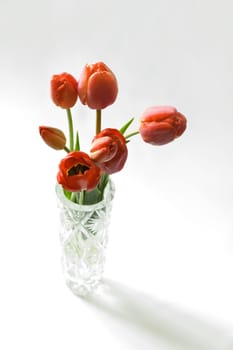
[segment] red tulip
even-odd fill
[[[182,135],[186,128],[186,118],[173,107],[169,106],[157,106],[147,108],[140,119],[140,124],[139,131],[144,141],[153,145],[161,145],[166,144],[172,141],[178,137]]]
[[[66,109],[68,109],[74,106],[77,100],[78,96],[78,83],[75,78],[71,75],[67,73],[63,73],[58,75],[53,75],[52,79],[51,80],[51,96],[53,101],[56,105]]]
[[[81,190],[85,190],[89,191],[94,189],[98,185],[100,178],[101,172],[100,168],[95,165],[95,164],[86,153],[79,151],[68,153],[66,157],[62,159],[59,165],[59,171],[57,175],[57,179],[58,183],[62,185],[64,189],[73,192],[80,192]]]
[[[116,129],[107,128],[101,131],[93,140],[90,152],[90,156],[93,161],[102,169],[102,171],[108,174],[116,173],[122,169],[126,161],[128,154],[126,143],[124,136]]]
[[[114,103],[116,99],[118,91],[117,81],[115,76],[111,70],[102,62],[98,62],[94,64],[87,64],[84,68],[82,72],[79,80],[78,89],[78,94],[81,101],[84,105],[88,105],[92,109],[101,110]]]
[[[63,132],[59,129],[51,127],[45,126],[40,126],[39,129],[40,135],[46,144],[52,148],[56,150],[63,150],[66,144],[66,138]]]

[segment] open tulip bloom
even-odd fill
[[[59,129],[47,126],[40,126],[39,131],[42,138],[46,144],[56,150],[63,150],[68,154],[59,162],[57,177],[57,182],[63,187],[66,197],[73,202],[80,204],[93,204],[103,200],[104,190],[109,180],[109,175],[113,174],[122,170],[126,162],[128,154],[128,149],[127,144],[131,137],[139,134],[144,142],[157,146],[167,144],[183,134],[186,128],[186,118],[175,107],[167,106],[155,106],[147,108],[142,114],[139,120],[139,126],[138,130],[128,133],[127,132],[135,118],[130,119],[126,124],[119,129],[111,128],[101,129],[102,110],[114,103],[117,97],[118,91],[118,85],[117,80],[113,72],[102,62],[98,62],[94,64],[87,64],[82,71],[78,81],[71,74],[65,73],[54,75],[51,80],[51,96],[52,100],[57,106],[66,110],[69,132],[67,145],[67,139],[64,133]],[[71,109],[79,101],[90,109],[94,109],[96,114],[96,131],[90,144],[90,148],[88,154],[80,150],[79,132],[74,133],[73,120]]]

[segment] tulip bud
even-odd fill
[[[66,138],[63,132],[60,130],[56,128],[45,126],[41,126],[40,125],[39,130],[40,135],[46,144],[50,147],[56,150],[63,150],[66,144]]]
[[[71,75],[67,73],[63,73],[58,75],[53,75],[52,79],[51,80],[51,97],[53,101],[56,105],[62,107],[60,108],[68,109],[74,106],[77,100],[78,96],[78,83],[75,78]]]
[[[94,64],[87,64],[84,68],[82,72],[79,80],[78,89],[78,94],[81,101],[84,105],[88,105],[89,108],[99,110],[103,109],[110,105],[114,103],[116,99],[118,91],[118,87],[116,78],[112,71],[102,62],[98,62]]]
[[[69,152],[66,157],[62,159],[59,165],[59,171],[57,175],[57,179],[58,183],[62,185],[63,188],[69,191],[74,192],[79,192],[82,190],[92,191],[91,190],[95,189],[99,182],[101,173],[101,169],[95,165],[95,164],[86,153],[79,151]]]
[[[173,107],[169,106],[156,106],[147,108],[140,119],[140,124],[139,131],[144,141],[153,145],[161,145],[166,144],[172,141],[178,137],[182,135],[186,128],[186,118]]]
[[[111,174],[116,173],[122,169],[127,159],[128,153],[126,142],[124,136],[116,129],[112,129],[108,128],[101,131],[93,140],[90,152],[90,156],[93,161],[101,168],[104,173]]]

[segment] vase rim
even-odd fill
[[[104,198],[100,201],[96,203],[92,204],[86,204],[80,205],[82,204],[75,203],[70,200],[65,196],[62,185],[56,183],[55,190],[57,197],[63,205],[69,206],[69,208],[76,210],[88,211],[92,211],[98,209],[99,209],[106,205],[107,203],[112,201],[114,196],[115,190],[115,186],[112,180],[110,178],[108,182],[104,191]]]

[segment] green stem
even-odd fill
[[[72,116],[70,108],[68,108],[67,110],[66,108],[68,120],[69,131],[70,145],[70,151],[73,151],[74,149],[74,136],[73,125]]]
[[[66,146],[65,145],[64,149],[68,154],[70,151],[70,149]]]
[[[76,197],[76,192],[71,192],[71,195],[70,200],[75,203],[76,203],[77,195]]]
[[[84,203],[85,190],[81,190],[79,197],[79,205],[83,205]]]
[[[126,140],[130,138],[135,135],[139,134],[139,131],[135,131],[135,132],[130,133],[127,135],[125,137]]]
[[[96,110],[96,136],[101,130],[101,110]]]
[[[101,178],[100,182],[98,186],[101,193],[101,199],[103,199],[104,195],[104,191],[107,184],[109,180],[109,175],[105,173],[104,172],[101,176]]]

